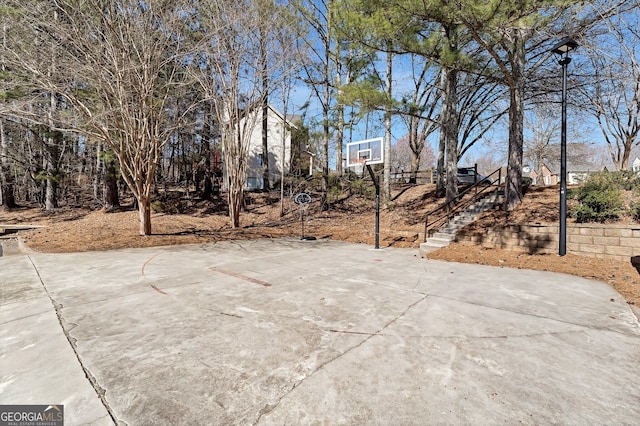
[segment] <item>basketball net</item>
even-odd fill
[[[352,168],[355,174],[359,176],[363,176],[364,168],[366,164],[366,158],[359,158],[353,160]]]

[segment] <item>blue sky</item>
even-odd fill
[[[469,166],[482,157],[492,157],[498,162],[506,164],[508,132],[506,115],[485,137],[484,141],[477,142],[460,161],[460,166]],[[303,105],[307,104],[305,124],[316,123],[321,123],[322,117],[322,107],[308,86],[298,83],[291,92],[288,108],[290,113],[301,114]],[[593,144],[608,158],[608,150],[603,135],[594,119],[576,119],[569,109],[568,126],[568,134],[570,138],[575,134],[579,135],[583,142]],[[353,141],[384,136],[384,127],[382,114],[372,114],[368,135],[365,131],[364,121],[350,133],[346,133],[344,137],[344,144]],[[394,70],[394,93],[399,94],[412,89],[410,71],[402,66],[397,66]],[[392,120],[391,143],[395,144],[397,140],[405,136],[407,130],[405,125],[400,117],[394,116]],[[430,136],[429,142],[436,153],[437,151],[438,131]],[[330,167],[335,169],[335,152],[331,152],[330,157]],[[559,131],[555,142],[558,143],[560,136]],[[525,128],[525,138],[529,137],[528,132]]]

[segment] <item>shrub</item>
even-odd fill
[[[634,219],[635,220],[639,222],[640,222],[640,202],[637,202],[633,204],[631,208],[631,214]]]
[[[375,190],[372,182],[361,179],[356,179],[356,180],[349,182],[349,189],[351,193],[361,195],[366,197],[370,197],[375,194]]]
[[[579,223],[590,222],[598,222],[603,223],[610,220],[617,220],[624,211],[625,203],[621,192],[624,186],[625,178],[619,173],[599,172],[590,176],[586,182],[572,193],[579,203],[572,211],[572,215]]]
[[[616,172],[610,174],[614,175],[619,182],[621,188],[625,190],[633,190],[637,189],[640,184],[640,175],[630,170],[626,170],[622,171]]]
[[[156,200],[156,201],[151,202],[150,207],[151,211],[155,213],[160,213],[165,212],[166,208],[165,204],[161,201]]]
[[[330,186],[327,193],[327,197],[330,202],[336,201],[340,199],[342,197],[343,191],[337,186]]]

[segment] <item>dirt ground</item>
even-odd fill
[[[28,248],[39,252],[71,252],[207,242],[235,239],[272,238],[287,236],[302,236],[301,209],[288,197],[281,203],[279,194],[252,193],[247,195],[246,211],[241,214],[241,228],[232,229],[223,200],[203,201],[176,194],[165,199],[165,211],[152,214],[152,236],[138,236],[138,212],[126,207],[114,212],[67,207],[49,213],[31,206],[0,212],[0,224],[40,225],[44,227],[18,233]],[[640,306],[640,272],[629,262],[579,256],[570,254],[563,257],[542,254],[532,255],[503,250],[464,246],[456,243],[430,254],[428,258],[459,262],[567,273],[605,282],[616,288],[629,304]],[[332,200],[329,211],[320,211],[317,195],[313,195],[313,201],[304,212],[304,235],[374,245],[375,223],[373,196],[352,195]],[[432,184],[393,189],[393,201],[381,207],[380,230],[380,247],[418,247],[423,240],[425,215],[441,201],[434,199]],[[486,213],[474,226],[491,226],[502,223],[558,223],[558,193],[557,188],[529,189],[521,206],[511,213],[496,210]],[[631,219],[623,218],[623,223]]]

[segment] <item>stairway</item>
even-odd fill
[[[424,242],[420,246],[420,253],[421,257],[425,257],[429,253],[447,246],[453,241],[455,241],[458,230],[473,222],[478,218],[480,214],[490,209],[499,204],[503,201],[504,196],[502,191],[497,191],[488,195],[470,206],[465,210],[452,218],[445,226],[441,228]]]
[[[0,257],[15,254],[23,254],[23,246],[20,239],[15,235],[18,231],[43,227],[38,225],[6,224],[0,223]]]

